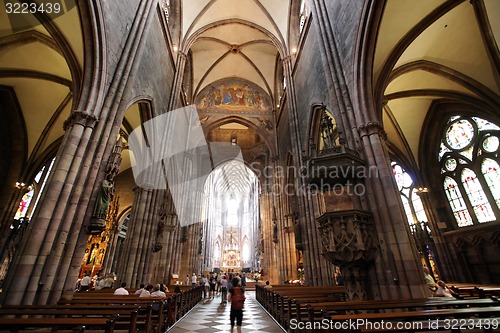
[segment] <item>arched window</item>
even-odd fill
[[[427,216],[421,198],[427,192],[426,188],[418,188],[409,174],[396,162],[392,162],[391,164],[396,182],[410,228],[416,244],[418,252],[420,253],[422,264],[432,270],[433,274],[437,274],[435,257],[436,251]]]
[[[458,187],[457,183],[454,179],[450,177],[446,177],[444,181],[444,189],[454,215],[457,222],[460,227],[470,225],[472,225],[472,219],[468,211],[464,200]]]
[[[498,207],[500,207],[500,169],[499,164],[495,161],[489,158],[485,158],[481,164],[481,171],[485,179],[486,183],[489,188]]]
[[[415,187],[414,183],[412,179],[408,173],[396,162],[391,163],[396,182],[403,204],[406,214],[408,222],[411,225],[421,222],[429,222],[423,206],[420,196],[419,196],[422,191]]]
[[[17,187],[21,189],[26,191],[21,200],[13,220],[24,220],[28,219],[32,216],[35,211],[37,205],[41,195],[42,194],[53,165],[55,161],[55,156],[48,164],[43,166],[34,178],[33,183],[26,187],[25,184],[21,183],[16,184]],[[15,228],[13,223],[13,225],[11,225],[11,229]],[[35,197],[35,201],[31,200]]]
[[[301,34],[304,28],[308,12],[308,9],[305,0],[301,0],[300,8],[299,13],[299,31]]]
[[[499,146],[500,127],[486,120],[476,117],[454,116],[449,119],[440,147],[438,159],[440,164],[444,190],[456,221],[459,227],[494,221],[500,216],[500,174],[497,154]]]
[[[163,0],[162,5],[162,7],[165,17],[166,20],[168,23],[171,16],[170,14],[171,10],[171,1],[169,0]]]

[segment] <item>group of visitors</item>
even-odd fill
[[[246,297],[245,298],[246,275],[245,273],[216,273],[212,272],[206,275],[196,275],[196,273],[186,276],[184,284],[195,286],[203,286],[203,295],[204,299],[213,299],[220,294],[221,296],[221,304],[231,303],[230,315],[231,333],[236,325],[237,329],[237,333],[241,333],[241,329],[243,317],[243,308]]]
[[[86,271],[81,279],[77,281],[76,291],[87,291],[92,289],[99,290],[109,288],[107,289],[113,288],[115,279],[114,274],[110,273],[105,275],[101,272],[100,272],[92,279],[87,271]]]
[[[140,297],[140,298],[147,297],[166,297],[166,292],[169,292],[168,287],[164,284],[156,284],[154,285],[150,284],[144,285],[146,284],[141,284],[139,289],[134,293]]]

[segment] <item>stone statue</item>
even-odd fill
[[[293,217],[294,221],[294,227],[295,241],[295,245],[298,251],[303,249],[302,240],[302,234],[300,221],[297,213],[294,213]]]
[[[95,243],[96,244],[93,244],[91,252],[90,257],[87,262],[87,264],[94,264],[97,256],[98,254],[99,244]]]
[[[110,174],[102,183],[94,208],[93,217],[99,219],[106,219],[107,212],[109,205],[114,193],[114,184],[112,180]]]
[[[276,222],[274,222],[273,227],[273,242],[276,243],[278,242],[278,226]]]

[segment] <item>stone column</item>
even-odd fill
[[[360,133],[367,159],[368,171],[366,182],[367,195],[374,218],[374,222],[379,241],[379,253],[370,277],[378,283],[371,285],[371,291],[374,298],[392,299],[397,298],[421,298],[426,297],[426,293],[421,264],[409,228],[399,194],[395,185],[385,142],[386,136],[380,123],[371,122],[359,127]]]
[[[157,232],[153,248],[153,252],[154,252],[152,281],[156,283],[169,283],[172,274],[178,274],[178,271],[172,271],[172,265],[174,261],[175,253],[175,248],[177,248],[177,240],[174,236],[178,231],[178,223],[175,212],[175,209],[170,192],[164,189],[163,194],[162,203],[159,210],[159,219]]]
[[[97,120],[95,116],[85,112],[74,112],[68,129],[57,156],[53,170],[39,204],[43,208],[36,211],[30,223],[19,252],[7,277],[2,296],[2,302],[6,304],[30,304],[38,302],[45,303],[53,287],[51,281],[58,273],[57,268],[65,254],[73,254],[74,247],[65,252],[65,241],[71,229],[81,227],[83,221],[79,221],[76,226],[69,219],[65,218],[65,211],[66,205],[74,207],[74,203],[68,202],[71,195],[75,190],[77,173],[74,166],[80,167],[85,149],[88,144]],[[49,280],[44,279],[46,273],[50,274]],[[72,169],[76,172],[67,172]]]
[[[277,266],[277,255],[276,251],[277,243],[274,242],[278,240],[277,239],[274,234],[273,219],[273,196],[272,192],[261,193],[260,202],[261,221],[263,249],[263,258],[261,264],[264,274],[262,278],[270,281],[275,284],[280,283]]]
[[[154,246],[155,234],[157,230],[157,224],[154,223],[155,211],[155,191],[137,187],[135,190],[135,197],[124,246],[122,254],[124,259],[120,261],[117,272],[117,280],[126,282],[129,287],[138,287],[140,283],[145,283],[150,281],[152,274],[150,268]]]
[[[312,205],[312,196],[307,190],[303,177],[297,177],[297,209],[299,214],[299,218],[297,223],[304,232],[302,236],[303,246],[303,257],[305,272],[305,282],[309,285],[329,285],[331,280],[328,275],[328,263],[321,255],[321,250],[318,244],[320,238],[314,214],[314,208]],[[292,153],[299,158],[294,159],[296,170],[304,170],[304,162],[302,158],[303,142],[300,136],[299,123],[296,107],[296,95],[293,82],[291,57],[287,57],[283,59],[283,66],[284,74],[288,83],[287,90],[287,102],[289,113]]]
[[[298,279],[297,270],[297,260],[296,253],[295,238],[294,213],[289,213],[284,216],[283,235],[283,240],[284,244],[283,246],[284,266],[282,272],[282,276],[286,279],[290,280],[294,280]]]

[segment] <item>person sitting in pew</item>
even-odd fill
[[[146,290],[145,285],[146,284],[142,283],[140,284],[140,288],[136,290],[137,291],[133,294],[137,295],[141,295],[143,291],[144,292]]]
[[[149,284],[144,288],[144,289],[142,293],[141,293],[139,297],[141,298],[148,297],[152,297],[151,294],[153,291],[153,285]]]
[[[153,289],[153,292],[151,293],[151,297],[166,297],[166,296],[165,292],[161,291],[160,288],[160,284],[156,284]]]
[[[114,295],[129,295],[129,292],[125,289],[126,285],[126,282],[122,282],[121,285],[122,286],[114,291]]]
[[[429,290],[430,296],[433,296],[434,292],[438,289],[438,287],[433,277],[430,273],[430,272],[429,268],[424,266],[423,268],[424,276],[425,280]]]
[[[436,296],[439,297],[455,297],[454,295],[455,293],[449,289],[446,285],[444,281],[440,280],[437,283],[438,287],[435,293]]]

